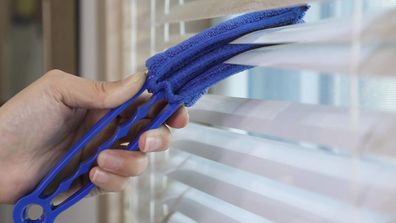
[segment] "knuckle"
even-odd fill
[[[62,100],[65,98],[63,85],[64,83],[64,79],[66,79],[68,75],[68,74],[60,70],[50,70],[39,79],[36,86],[39,91],[42,92],[45,97],[57,100],[58,102]]]
[[[100,101],[99,103],[100,103],[104,106],[106,103],[108,92],[106,86],[106,82],[102,81],[93,81],[93,86],[95,91],[98,95],[100,97],[98,97]]]
[[[67,74],[64,72],[60,70],[50,70],[42,77],[43,83],[44,81],[45,86],[52,90],[56,90],[58,87],[59,83],[62,83],[62,79],[66,78]]]
[[[49,81],[58,80],[58,79],[63,77],[67,74],[66,73],[60,70],[56,69],[52,70],[51,70],[47,72],[44,76],[45,79]]]
[[[97,91],[97,92],[106,93],[106,91],[105,82],[103,81],[94,81],[94,86]]]

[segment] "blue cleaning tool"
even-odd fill
[[[301,22],[308,5],[288,8],[256,12],[247,14],[227,21],[219,25],[206,30],[176,46],[154,56],[147,61],[148,77],[141,90],[132,98],[120,106],[114,109],[107,114],[98,122],[81,138],[70,149],[33,191],[18,201],[14,209],[14,223],[53,223],[58,215],[88,195],[91,190],[95,188],[93,183],[89,182],[65,200],[59,204],[54,204],[54,199],[59,195],[69,190],[75,180],[88,173],[95,163],[100,152],[109,149],[119,140],[126,137],[131,128],[140,120],[146,118],[150,109],[159,102],[164,100],[168,103],[162,110],[128,145],[127,149],[131,151],[138,151],[138,141],[142,133],[148,130],[160,127],[170,116],[182,106],[192,106],[207,90],[211,86],[225,78],[234,74],[250,68],[249,66],[230,65],[223,62],[228,59],[243,52],[259,47],[266,47],[262,45],[234,45],[228,44],[241,36],[259,30],[293,24]],[[100,145],[94,155],[80,164],[76,170],[68,177],[62,180],[51,193],[46,192],[48,188],[72,160],[100,133],[119,115],[134,103],[137,98],[146,90],[154,94],[150,100],[138,108],[132,118],[118,127],[112,137]],[[28,212],[29,208],[37,205],[42,208],[43,214],[38,220],[29,219]]]

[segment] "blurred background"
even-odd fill
[[[5,102],[19,91],[51,69],[58,69],[87,78],[102,80],[117,80],[128,74],[144,69],[144,62],[148,57],[177,43],[206,28],[239,14],[235,13],[224,16],[206,17],[178,21],[160,22],[172,13],[173,8],[179,8],[195,0],[34,0],[0,0],[0,104]],[[392,112],[396,111],[396,80],[387,77],[381,78],[364,77],[359,79],[343,74],[331,75],[325,72],[317,71],[270,68],[255,68],[227,80],[212,89],[210,93],[236,97],[340,107],[357,106],[362,109]],[[166,193],[159,196],[157,189],[168,183],[163,177],[153,180],[154,166],[150,166],[147,174],[138,179],[132,180],[129,188],[123,193],[87,199],[80,203],[58,219],[59,222],[98,222],[102,223],[161,222],[184,222],[175,220],[171,221],[172,212],[161,200]],[[351,19],[356,1],[313,1],[312,6],[307,15],[306,22],[312,23],[331,18]],[[368,15],[375,11],[386,10],[395,7],[396,1],[381,0],[375,1],[361,1],[364,15]],[[12,206],[0,205],[0,222],[11,222]],[[357,83],[358,93],[356,98],[350,97],[350,88]],[[165,153],[160,157],[152,157],[152,162],[169,158],[170,154]]]
[[[78,31],[77,14],[78,12],[77,1],[52,1],[30,0],[21,0],[11,1],[5,0],[1,1],[0,12],[1,19],[0,34],[0,69],[1,90],[0,99],[3,102],[27,85],[39,77],[51,68],[58,67],[72,73],[76,73],[78,69]]]

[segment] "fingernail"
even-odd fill
[[[144,148],[144,152],[153,152],[161,149],[161,139],[158,137],[147,137],[146,139]]]
[[[93,181],[96,183],[103,184],[108,182],[109,180],[109,176],[105,172],[98,170],[96,170],[93,177]]]
[[[104,153],[103,152],[103,156],[101,160],[103,162],[99,164],[101,164],[102,168],[115,171],[120,169],[121,168],[123,163],[123,159],[117,155],[112,153],[112,151],[108,151]]]

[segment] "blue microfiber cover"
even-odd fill
[[[171,48],[148,59],[146,63],[148,70],[148,76],[147,83],[148,89],[151,93],[164,92],[165,96],[169,103],[182,103],[187,106],[192,106],[202,95],[206,93],[209,87],[230,76],[253,67],[248,66],[225,64],[225,61],[243,52],[264,46],[265,45],[247,44],[229,44],[234,40],[249,33],[260,30],[299,23],[303,21],[302,19],[309,6],[302,6],[255,12],[243,15],[230,20],[208,29],[181,43]]]

